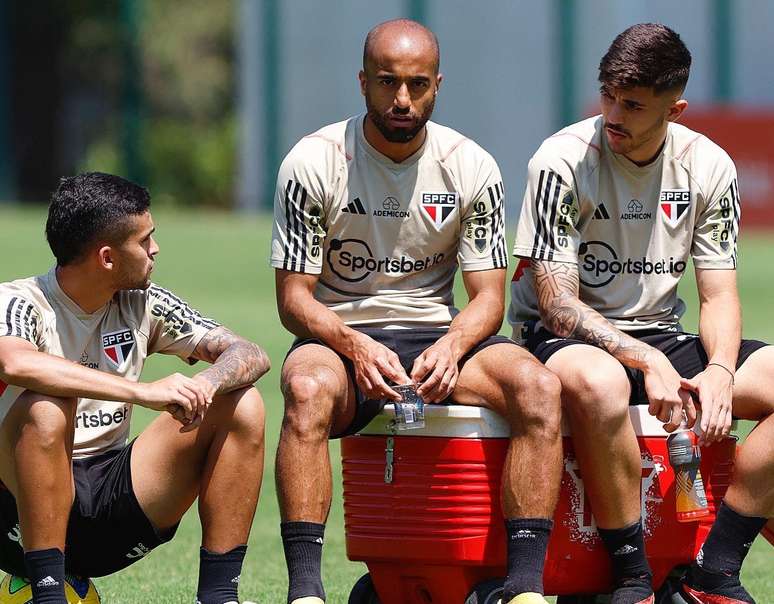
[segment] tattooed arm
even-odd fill
[[[599,313],[581,301],[579,297],[579,277],[577,264],[545,261],[532,259],[529,265],[533,275],[541,319],[547,329],[560,337],[577,339],[605,350],[625,366],[641,370],[644,374],[646,391],[650,402],[649,411],[666,424],[664,428],[671,432],[678,427],[684,409],[690,425],[694,424],[696,415],[694,405],[688,392],[682,388],[680,377],[665,355],[660,351],[617,329]]]
[[[194,350],[192,357],[213,364],[197,374],[194,378],[207,380],[213,389],[212,394],[225,393],[254,383],[270,369],[270,362],[267,355],[259,346],[240,337],[224,327],[218,327],[213,329],[205,335]]]
[[[530,265],[534,277],[541,319],[548,330],[561,337],[578,339],[605,350],[626,366],[638,369],[644,369],[655,354],[661,354],[656,349],[618,330],[599,313],[579,300],[579,277],[577,265],[569,263],[532,260]]]

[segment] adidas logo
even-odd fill
[[[342,212],[361,215],[365,215],[366,213],[361,201],[357,196],[353,201],[349,203],[346,207],[342,209]]]
[[[614,552],[613,556],[619,556],[632,553],[638,551],[638,548],[628,544],[626,544]]]
[[[520,529],[512,536],[512,540],[521,539],[536,539],[537,535],[533,531],[526,529]]]
[[[318,537],[313,541],[316,543],[321,545],[325,542],[323,542],[323,538],[319,537]]]
[[[231,580],[231,583],[234,583],[239,584],[241,576],[241,575],[242,574],[238,575]]]
[[[610,219],[610,216],[606,208],[602,202],[596,208],[594,214],[593,219],[606,220]]]
[[[58,586],[61,584],[52,577],[53,576],[48,576],[39,581],[36,585],[38,587],[53,587]]]

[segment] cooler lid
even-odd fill
[[[468,438],[508,438],[510,431],[507,422],[495,412],[485,408],[465,405],[442,405],[433,404],[425,406],[425,427],[400,431],[401,436],[422,436]],[[660,421],[649,413],[646,405],[629,406],[630,417],[637,436],[667,436]],[[394,406],[390,403],[365,427],[359,433],[365,435],[386,435],[396,433],[392,426],[395,415]],[[569,427],[565,419],[562,425],[563,436],[570,435]],[[698,433],[698,420],[695,429]],[[733,428],[737,427],[735,422]]]

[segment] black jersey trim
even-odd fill
[[[6,313],[6,336],[13,336],[25,339],[33,343],[37,336],[37,320],[31,316],[35,307],[25,299],[14,296],[9,302]]]
[[[562,176],[555,172],[556,178],[556,183],[554,189],[554,197],[552,202],[549,223],[549,230],[548,234],[550,239],[550,247],[548,251],[548,259],[549,261],[553,260],[554,253],[556,248],[555,231],[556,233],[555,226],[560,192],[562,183]]]
[[[298,182],[289,179],[285,192],[287,235],[285,247],[285,258],[283,262],[283,268],[287,270],[305,272],[307,260],[307,245],[309,229],[305,219],[305,208],[308,195],[306,189]]]
[[[733,222],[732,226],[733,232],[733,256],[732,256],[734,267],[735,269],[737,265],[737,242],[741,210],[737,179],[733,179],[730,186],[733,206]]]
[[[199,311],[193,308],[186,302],[170,291],[153,283],[149,289],[149,295],[160,299],[167,298],[169,301],[173,302],[178,306],[173,306],[168,314],[172,314],[179,309],[185,314],[185,319],[189,319],[195,324],[211,329],[221,326],[217,322],[201,315]]]
[[[535,236],[533,242],[532,256],[536,258],[540,259],[538,253],[542,236],[543,227],[543,217],[540,209],[540,205],[543,183],[545,176],[545,170],[541,170],[539,178],[538,185],[534,200],[535,208],[535,216],[534,220],[535,224]]]
[[[491,215],[492,247],[491,252],[494,268],[507,268],[507,257],[506,244],[504,234],[504,204],[502,203],[504,190],[501,181],[492,186],[488,187],[488,191],[493,210]]]

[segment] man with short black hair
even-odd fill
[[[323,535],[331,498],[331,474],[327,440],[358,432],[378,414],[385,401],[400,399],[393,385],[415,383],[426,402],[449,401],[492,408],[508,420],[513,432],[503,474],[502,503],[508,539],[508,564],[503,603],[543,603],[542,571],[561,474],[559,381],[528,353],[498,333],[503,318],[506,259],[504,236],[504,191],[496,161],[475,142],[430,120],[440,83],[438,42],[433,33],[418,23],[402,19],[379,24],[367,36],[359,79],[367,113],[326,127],[302,139],[287,155],[279,171],[271,261],[276,270],[278,307],[283,324],[298,337],[285,360],[282,375],[285,413],[277,456],[277,478],[285,552],[289,573],[289,604],[320,604],[325,598],[320,571]],[[454,307],[452,287],[458,265],[470,299],[461,312]]]
[[[62,179],[51,201],[45,232],[57,264],[45,275],[0,284],[0,532],[21,538],[0,539],[0,569],[29,578],[35,604],[65,603],[65,571],[85,577],[107,575],[128,566],[173,536],[181,517],[198,497],[203,534],[197,600],[200,604],[236,604],[238,580],[260,488],[263,459],[263,402],[253,383],[270,368],[263,350],[203,316],[175,295],[149,281],[158,249],[146,190],[117,176],[92,172]],[[138,382],[146,356],[156,352],[175,355],[190,363],[202,360],[213,364],[190,378],[177,373],[151,383]],[[162,412],[138,438],[127,444],[132,406],[139,405]]]
[[[660,24],[640,24],[627,29],[614,40],[599,66],[602,115],[571,125],[545,140],[531,160],[514,254],[522,258],[513,280],[509,317],[515,335],[561,379],[563,404],[572,427],[575,448],[601,537],[609,552],[615,580],[614,604],[653,603],[650,569],[646,560],[640,514],[640,453],[626,406],[647,403],[669,433],[677,429],[684,412],[691,427],[697,418],[691,394],[701,403],[702,445],[727,437],[733,416],[760,421],[737,458],[736,473],[701,555],[691,568],[682,587],[687,602],[704,604],[754,602],[740,584],[739,571],[749,546],[774,511],[774,348],[754,340],[741,340],[741,316],[736,284],[736,248],[740,207],[735,166],[726,153],[707,138],[676,123],[688,105],[683,97],[692,57],[677,33]],[[690,257],[694,262],[700,301],[699,335],[684,333],[679,322],[686,308],[676,291]]]

